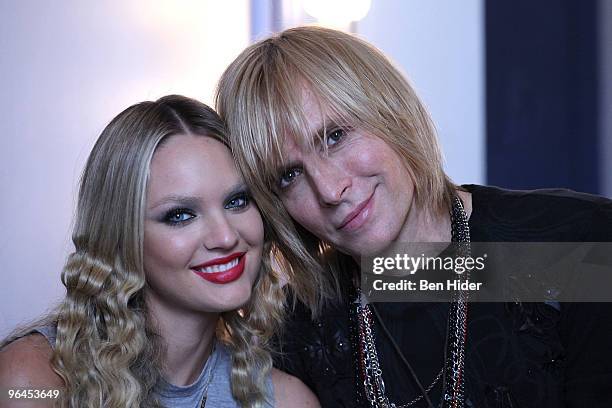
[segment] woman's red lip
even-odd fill
[[[210,261],[206,262],[202,264],[191,267],[191,269],[199,269],[211,266],[228,263],[229,262],[236,258],[243,256],[246,252],[240,252],[238,253],[234,253],[229,255],[225,257],[216,258]]]
[[[197,275],[204,279],[213,283],[220,284],[224,284],[232,282],[240,278],[245,268],[246,256],[241,256],[238,264],[234,267],[223,272],[207,273],[192,269]],[[235,257],[228,259],[230,260],[235,258]]]
[[[373,192],[370,197],[362,202],[359,206],[349,213],[344,219],[340,225],[337,229],[341,229],[351,222],[354,218],[358,216],[361,211],[369,204],[374,194]]]

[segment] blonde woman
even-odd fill
[[[283,338],[283,357],[277,363],[306,382],[326,407],[500,407],[612,407],[612,358],[609,351],[612,340],[612,312],[610,304],[573,304],[544,300],[539,303],[467,303],[463,297],[447,303],[368,303],[367,297],[359,294],[360,257],[382,255],[397,243],[426,242],[501,242],[612,242],[612,202],[604,198],[564,190],[512,191],[477,185],[456,186],[445,173],[435,131],[428,113],[407,80],[379,50],[356,36],[333,30],[314,27],[296,27],[255,43],[242,52],[223,74],[218,88],[217,109],[228,126],[233,152],[262,212],[273,214],[278,247],[300,259],[292,263],[294,277],[317,273],[321,297],[333,296],[313,321],[310,311],[321,307],[320,303],[297,304]],[[296,286],[297,297],[304,288]]]
[[[157,101],[140,103],[123,111],[105,128],[90,154],[81,182],[73,240],[75,247],[66,264],[61,278],[68,292],[54,314],[6,339],[0,355],[0,389],[61,389],[57,402],[69,407],[122,407],[147,406],[192,407],[318,407],[316,399],[300,381],[273,369],[267,344],[282,319],[283,291],[266,255],[270,250],[265,224],[235,166],[226,143],[223,125],[212,108],[182,96],[167,96]],[[2,406],[24,406],[24,401],[3,395]]]

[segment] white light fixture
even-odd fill
[[[356,22],[364,18],[367,14],[371,5],[371,0],[303,0],[303,8],[307,13],[318,20],[321,24],[336,27],[346,27],[352,22]]]

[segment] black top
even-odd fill
[[[612,303],[566,303],[549,305],[542,303],[469,303],[465,374],[467,406],[504,408],[511,407],[612,407]],[[472,242],[612,242],[612,201],[599,197],[562,190],[513,191],[467,184],[466,188],[472,195],[473,210],[469,222]],[[316,393],[323,407],[356,407],[355,363],[351,351],[348,301],[343,304],[326,306],[319,321],[312,321],[304,305],[298,305],[291,315],[282,340],[282,358],[276,359],[278,367],[298,377]],[[448,311],[447,303],[377,303],[376,307],[386,325],[425,388],[429,386],[442,368]],[[375,324],[376,342],[387,393],[391,401],[399,405],[408,403],[419,395],[417,386],[380,328]],[[440,380],[428,394],[435,405],[440,402],[441,386]],[[422,400],[411,406],[427,407]]]

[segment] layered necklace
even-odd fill
[[[443,408],[463,408],[465,400],[464,387],[465,346],[467,333],[468,292],[458,290],[453,293],[449,311],[444,354],[444,364],[439,373],[428,387],[424,388],[406,358],[386,327],[374,305],[368,303],[358,288],[356,299],[351,310],[353,325],[353,351],[357,362],[358,395],[370,408],[407,408],[424,399],[430,408],[435,408],[428,394],[442,378],[442,400],[439,406]],[[393,347],[417,384],[421,394],[408,403],[398,404],[391,402],[386,394],[375,341],[374,324],[374,316],[391,342]],[[470,234],[467,216],[460,199],[454,195],[450,213],[452,242],[457,244],[457,256],[470,256]],[[464,274],[465,280],[469,279],[468,275]]]

